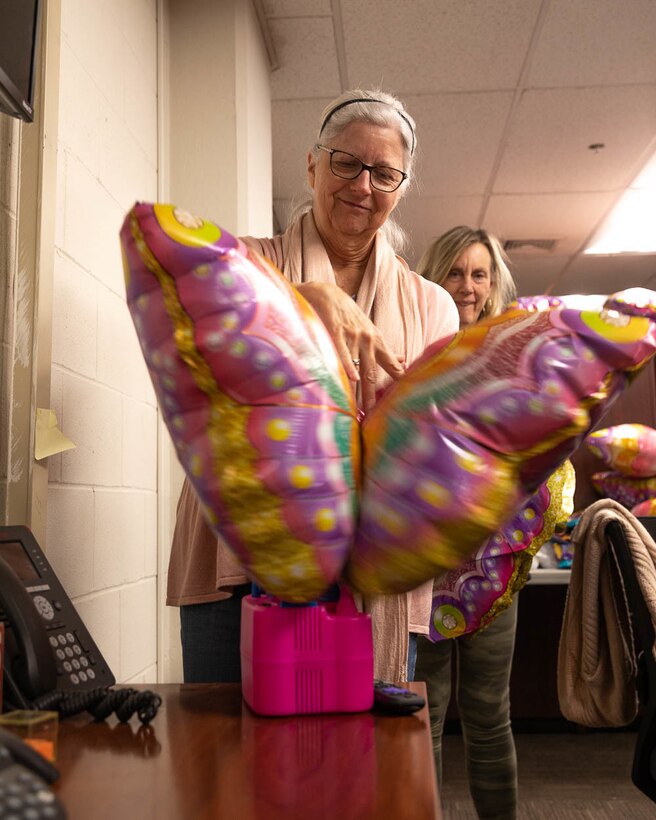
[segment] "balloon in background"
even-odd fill
[[[471,633],[487,626],[512,603],[514,596],[526,583],[534,555],[553,535],[557,525],[567,521],[574,508],[575,472],[570,460],[566,460],[529,499],[509,523],[487,540],[474,556],[457,568],[446,573],[435,581],[428,639],[435,642]]]
[[[570,297],[524,299],[501,316],[463,329],[447,346],[440,342],[430,347],[386,393],[363,421],[363,482],[359,525],[345,573],[350,583],[365,594],[407,591],[462,564],[478,547],[508,522],[547,478],[578,447],[603,414],[656,350],[656,293],[639,290],[606,299],[598,297]]]
[[[603,471],[592,474],[591,483],[598,494],[602,497],[609,498],[616,501],[629,509],[640,503],[656,496],[656,477],[631,477],[615,471]]]
[[[654,497],[641,502],[631,509],[632,514],[637,517],[649,517],[656,516],[656,497]]]
[[[656,430],[646,425],[635,423],[625,423],[594,431],[586,438],[586,443],[590,451],[604,462],[611,469],[632,477],[648,477],[656,475]]]
[[[328,333],[311,308],[274,267],[221,228],[172,206],[136,204],[126,217],[121,233],[128,304],[161,409],[181,463],[201,503],[211,528],[228,543],[249,576],[269,593],[291,602],[314,600],[339,577],[351,544],[356,520],[356,485],[359,468],[359,431],[351,389]]]

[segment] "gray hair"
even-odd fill
[[[335,138],[351,123],[358,121],[398,130],[404,146],[405,171],[410,177],[416,150],[416,127],[414,121],[397,98],[390,94],[379,90],[368,90],[355,89],[346,92],[329,104],[322,113],[320,126],[317,136],[317,143],[323,139],[329,141]]]
[[[315,145],[311,149],[313,157],[317,159],[319,151],[317,144],[323,140],[328,142],[336,138],[349,125],[354,122],[366,122],[374,125],[396,129],[399,133],[403,144],[405,171],[410,180],[417,150],[416,129],[414,121],[401,102],[391,94],[375,89],[370,90],[354,89],[344,93],[329,104],[322,113]],[[381,230],[396,253],[401,255],[407,247],[407,237],[404,231],[392,217],[388,217]],[[312,206],[311,200],[305,200],[293,207],[290,217],[290,222],[309,211]],[[407,179],[402,185],[402,196],[407,189],[409,183]]]
[[[503,312],[517,297],[517,289],[509,267],[509,260],[500,242],[494,235],[483,229],[476,229],[466,226],[456,226],[432,241],[417,264],[417,273],[438,284],[443,284],[457,259],[471,245],[479,243],[484,245],[490,254],[492,263],[491,272],[492,290],[479,318],[494,317]]]

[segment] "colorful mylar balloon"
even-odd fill
[[[434,642],[457,637],[474,632],[486,626],[510,605],[515,594],[527,581],[533,557],[552,536],[558,524],[566,522],[573,510],[575,475],[571,462],[567,459],[545,483],[541,485],[512,520],[486,541],[473,557],[457,568],[446,573],[435,581],[428,639]]]
[[[527,550],[538,535],[549,506],[539,489],[598,422],[601,414],[656,350],[656,294],[649,291],[623,292],[604,302],[595,297],[525,299],[503,316],[483,322],[430,347],[384,395],[362,424],[364,462],[360,486],[360,428],[350,386],[328,334],[312,309],[271,265],[218,226],[166,205],[137,204],[126,218],[121,234],[129,306],[163,415],[182,464],[204,508],[210,527],[229,544],[248,575],[269,593],[291,602],[314,600],[343,573],[354,588],[366,593],[404,592],[463,564],[495,533],[512,538],[504,528],[520,509],[533,510],[535,527],[526,527]]]
[[[634,423],[625,423],[594,431],[586,438],[586,443],[590,451],[602,460],[609,467],[626,475],[637,477],[647,477],[656,475],[656,430],[646,425]]]
[[[591,477],[591,482],[594,488],[599,495],[616,501],[629,509],[640,503],[656,496],[656,477],[631,477],[615,471],[605,471],[594,473]]]
[[[632,514],[637,517],[651,517],[656,516],[656,498],[651,498],[638,504],[631,509]]]
[[[570,297],[523,299],[502,316],[468,327],[447,344],[432,345],[386,393],[363,421],[363,480],[360,521],[345,574],[352,585],[366,594],[406,591],[459,565],[508,521],[547,477],[576,449],[607,408],[656,350],[656,294],[647,291],[637,294],[638,309],[628,297],[607,302],[603,297]]]
[[[358,471],[359,431],[351,389],[325,328],[304,300],[271,265],[221,228],[170,206],[138,204],[129,212],[121,232],[128,303],[160,406],[180,460],[204,508],[210,526],[225,539],[250,576],[268,592],[288,601],[313,600],[338,578],[350,547],[356,521],[355,477]]]

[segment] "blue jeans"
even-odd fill
[[[242,598],[251,592],[251,584],[243,584],[233,588],[233,596],[224,600],[199,604],[180,606],[183,671],[184,681],[206,683],[221,682],[241,682],[240,631]]]
[[[408,661],[407,681],[410,682],[414,680],[416,667],[418,639],[418,634],[410,631],[409,636]]]

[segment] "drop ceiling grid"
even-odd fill
[[[638,156],[642,156],[656,132],[656,86],[636,86],[571,89],[554,89],[526,91],[521,100],[493,189],[495,193],[601,191],[617,190],[628,184],[627,171]],[[598,153],[589,150],[588,145],[602,141],[606,147]]]
[[[502,4],[481,0],[457,3],[428,0],[401,3],[396,0],[341,0],[344,37],[351,84],[381,83],[400,94],[456,91],[509,89],[516,85],[540,6],[540,0],[507,0]]]
[[[417,177],[416,193],[422,196],[459,195],[482,194],[486,189],[513,98],[512,92],[489,92],[481,93],[423,95],[419,96],[409,95],[404,100],[417,123],[419,154],[416,173]]]
[[[291,99],[301,99],[321,96],[333,98],[340,94],[341,90],[332,19],[324,17],[314,18],[294,18],[270,19],[269,24],[280,66],[271,75],[272,100]]]
[[[297,17],[320,16],[330,16],[332,13],[331,4],[331,0],[262,0],[262,4],[267,17]]]
[[[616,199],[630,182],[656,141],[656,4],[653,0],[540,0],[510,2],[426,0],[307,0],[262,0],[282,66],[273,74],[274,210],[280,216],[304,187],[306,154],[324,105],[340,92],[338,52],[345,53],[348,86],[378,84],[400,95],[417,121],[420,142],[419,181],[398,208],[397,215],[414,242],[407,255],[413,265],[428,240],[456,223],[479,224],[514,238],[560,238],[559,256],[548,256],[548,262],[533,255],[521,256],[522,272],[559,278],[565,289],[574,274],[588,277],[600,261],[574,261],[565,253],[583,246],[605,213],[611,192]],[[602,140],[607,148],[596,154],[588,150],[589,143]],[[513,93],[517,95],[512,119],[503,124]],[[632,263],[626,270],[638,274],[638,266]]]
[[[656,2],[648,0],[551,0],[529,75],[529,84],[533,87],[557,87],[615,85],[656,82]]]

